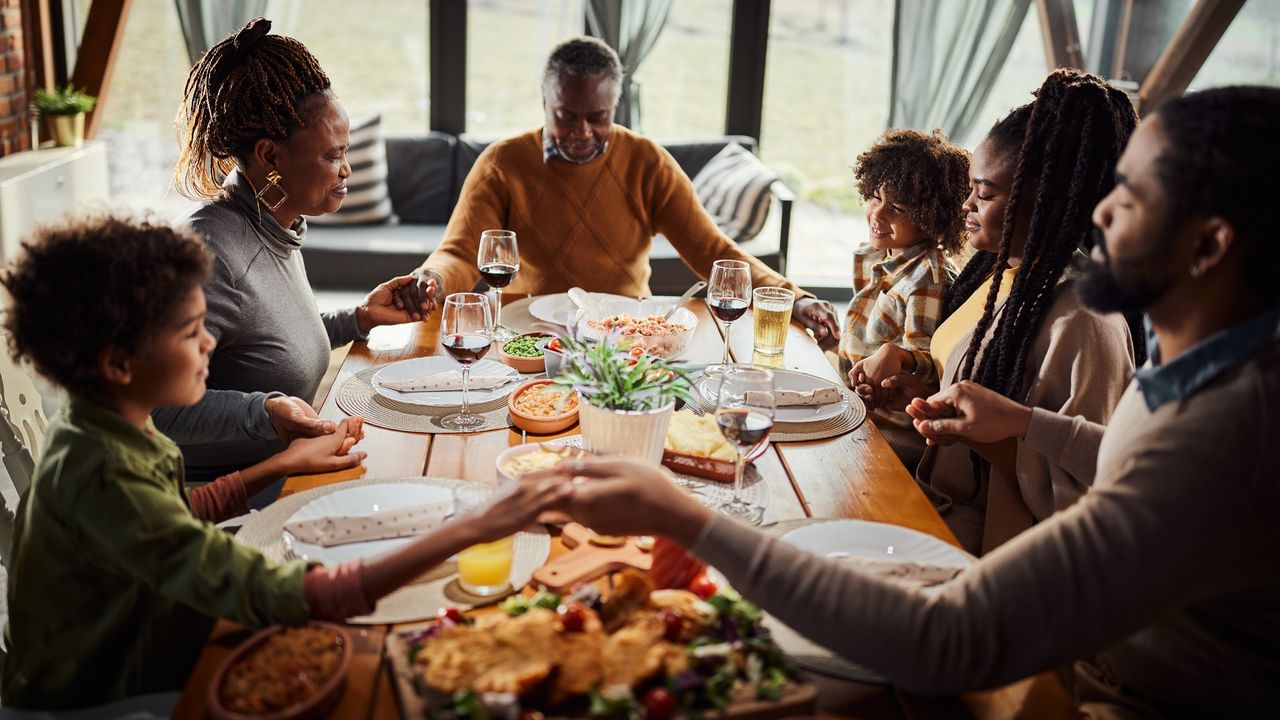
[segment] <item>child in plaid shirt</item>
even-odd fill
[[[942,301],[955,273],[946,256],[960,249],[963,239],[963,215],[961,207],[969,192],[967,151],[950,143],[938,130],[929,135],[910,130],[889,130],[859,156],[853,173],[858,191],[866,203],[869,243],[855,249],[853,259],[853,296],[847,311],[839,352],[842,371],[847,377],[853,365],[887,342],[927,353],[942,310]],[[882,411],[878,422],[911,429],[910,419],[905,413]]]

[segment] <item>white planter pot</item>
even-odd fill
[[[586,449],[603,455],[617,455],[657,466],[661,462],[667,431],[675,405],[674,400],[664,407],[649,411],[622,411],[596,407],[586,402],[581,403],[579,413],[580,428]]]

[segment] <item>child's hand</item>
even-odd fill
[[[515,489],[486,506],[477,509],[460,518],[457,522],[469,524],[472,531],[478,536],[476,542],[490,542],[509,536],[531,525],[543,511],[562,508],[573,491],[572,484],[565,478],[551,476],[538,479],[527,479],[518,483]]]
[[[363,437],[363,417],[352,417],[338,423],[334,433],[317,437],[296,439],[279,455],[285,474],[319,473],[335,471],[359,466],[367,454],[361,451],[352,451],[353,446]]]

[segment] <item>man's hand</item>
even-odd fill
[[[828,350],[833,348],[839,343],[840,335],[839,324],[832,307],[829,302],[810,297],[797,299],[793,306],[793,316],[812,332],[821,349]]]
[[[334,433],[337,426],[331,421],[321,420],[314,408],[304,400],[296,397],[281,396],[267,399],[264,406],[269,418],[279,437],[288,442],[300,437],[312,437]]]
[[[443,281],[437,274],[419,267],[409,275],[411,281],[392,289],[392,301],[396,309],[405,311],[413,321],[424,320],[443,299]]]
[[[278,457],[285,475],[307,473],[332,472],[358,466],[367,455],[361,451],[352,451],[353,446],[363,437],[363,417],[352,417],[338,422],[336,431],[326,436],[296,438]]]
[[[950,444],[958,440],[983,444],[989,444],[1013,438],[1025,438],[1033,410],[981,385],[965,379],[926,399],[917,398],[907,407],[907,411],[914,419],[914,425],[930,444]]]
[[[469,531],[474,532],[478,542],[490,542],[509,536],[533,524],[543,512],[562,509],[574,489],[569,481],[550,472],[524,475],[512,491],[489,504],[466,514],[453,522],[466,524]]]
[[[566,510],[574,519],[600,533],[611,535],[635,535],[658,534],[667,536],[686,547],[694,543],[713,515],[710,511],[674,485],[656,467],[625,460],[605,460],[590,462],[563,462],[553,472],[567,478],[573,478],[574,490]]]
[[[412,274],[393,278],[379,285],[365,297],[362,303],[357,308],[356,316],[358,329],[363,334],[367,334],[373,327],[410,322],[415,320],[411,313],[404,310],[403,303],[398,301],[396,294],[399,289],[416,282]]]

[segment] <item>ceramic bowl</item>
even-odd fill
[[[531,357],[512,355],[505,352],[505,345],[499,347],[499,356],[501,361],[522,374],[541,373],[545,371],[545,356]],[[519,337],[532,337],[540,339],[548,339],[552,336],[547,333],[526,333]]]
[[[341,646],[341,657],[335,670],[315,691],[293,704],[270,713],[246,714],[229,709],[223,702],[222,689],[232,668],[258,651],[273,637],[285,631],[286,627],[274,626],[257,633],[244,642],[221,664],[208,688],[207,704],[210,717],[216,720],[296,720],[325,717],[341,697],[353,654],[352,638],[342,627],[331,623],[314,621],[307,624],[304,628],[321,630],[332,635]]]
[[[495,461],[495,465],[498,477],[505,481],[517,481],[519,476],[510,474],[507,468],[508,464],[519,456],[529,453],[544,450],[556,451],[559,447],[554,445],[541,443],[530,442],[511,447],[499,454]],[[593,453],[575,448],[571,448],[572,452],[566,459],[581,457],[585,458],[596,457]]]
[[[549,434],[562,431],[570,427],[577,422],[579,413],[577,404],[571,410],[550,416],[539,416],[529,414],[518,409],[517,404],[521,396],[532,389],[539,388],[550,384],[549,380],[541,379],[528,382],[518,388],[508,396],[508,409],[514,424],[518,427],[531,433],[540,434]]]

